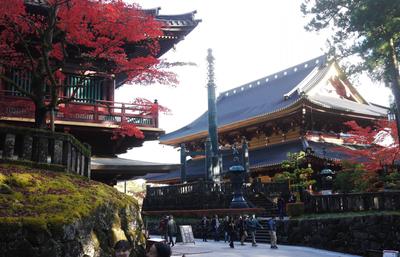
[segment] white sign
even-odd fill
[[[383,257],[399,257],[399,251],[389,250],[384,250],[383,253]]]

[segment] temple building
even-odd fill
[[[140,162],[116,158],[117,154],[124,153],[131,148],[141,146],[145,140],[155,140],[166,132],[158,126],[158,117],[159,111],[157,102],[128,103],[116,102],[114,96],[114,91],[124,84],[126,78],[122,75],[117,77],[107,74],[101,77],[91,76],[83,77],[74,73],[74,68],[62,72],[66,74],[65,83],[65,89],[59,99],[75,96],[71,102],[60,104],[55,114],[55,131],[71,133],[80,141],[90,144],[93,157],[92,178],[107,182],[114,181],[120,177],[125,179],[144,174],[149,172],[149,166],[153,166],[152,170],[160,172],[168,172],[173,166]],[[34,123],[35,106],[33,102],[4,81],[0,80],[0,123],[10,125],[32,127]],[[198,25],[201,20],[195,18],[195,12],[177,15],[160,15],[160,8],[143,11],[162,23],[163,35],[158,38],[159,50],[155,57],[160,57],[182,40]],[[133,124],[143,132],[145,138],[139,138],[132,136],[121,137],[117,139],[113,138],[114,133],[120,129],[124,122],[129,124]],[[31,75],[27,72],[16,70],[11,70],[9,76],[17,84],[27,91],[31,91]],[[139,57],[144,54],[140,47],[128,45],[125,50],[131,58]],[[42,1],[31,0],[25,1],[28,10],[43,6]],[[74,67],[73,59],[69,66]],[[132,96],[133,101],[137,96]]]
[[[347,159],[346,155],[336,148],[341,147],[348,147],[343,143],[348,129],[343,123],[347,121],[354,120],[363,125],[369,124],[376,119],[387,118],[388,111],[386,107],[376,105],[367,101],[348,80],[335,60],[328,61],[326,56],[321,56],[253,81],[219,94],[216,101],[217,113],[219,150],[222,155],[222,174],[227,171],[233,162],[231,147],[236,144],[240,147],[243,138],[247,140],[249,149],[249,175],[253,178],[258,178],[263,182],[268,182],[277,173],[282,171],[281,164],[286,159],[288,153],[306,152],[309,165],[313,168],[314,172],[318,172],[327,167],[336,170],[340,169],[340,160]],[[200,179],[206,179],[205,168],[205,156],[197,153],[204,153],[204,145],[208,135],[208,128],[207,111],[205,113],[186,126],[160,137],[161,144],[179,147],[184,144],[189,154],[196,153],[186,164],[186,176],[188,181],[194,181]],[[148,182],[173,184],[180,182],[180,169],[168,173],[147,175]]]

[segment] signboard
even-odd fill
[[[384,250],[383,253],[383,257],[397,257],[399,256],[399,252],[398,251],[388,250]]]
[[[182,239],[182,242],[185,243],[194,243],[195,245],[195,242],[193,234],[192,227],[189,225],[182,225],[180,226],[179,226]]]

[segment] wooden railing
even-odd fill
[[[62,133],[54,133],[50,131],[0,125],[0,160],[7,162],[8,161],[26,162],[34,164],[38,164],[42,166],[65,171],[82,175],[90,178],[91,162],[91,150],[89,145],[81,143],[71,135]]]
[[[379,192],[357,193],[344,194],[322,195],[311,195],[304,192],[303,199],[305,206],[305,211],[308,213],[321,213],[344,212],[373,211],[371,210],[400,210],[400,191],[390,191],[386,192]]]
[[[158,104],[133,104],[99,100],[94,100],[93,103],[70,102],[65,104],[61,104],[56,112],[56,117],[55,121],[69,121],[93,123],[98,123],[110,125],[119,125],[123,122],[134,124],[141,127],[147,127],[158,128]],[[32,101],[25,97],[11,95],[6,91],[0,91],[0,117],[9,118],[34,118],[34,105]],[[78,101],[79,99],[74,99]]]
[[[219,183],[200,181],[195,182],[168,186],[152,187],[148,186],[147,189],[146,196],[143,203],[143,210],[146,211],[171,210],[191,210],[228,208],[231,201],[233,191],[231,187],[231,183]],[[278,195],[282,192],[288,191],[288,187],[287,183],[259,183],[259,185],[254,184],[244,186],[244,195],[260,193],[264,194],[267,196],[274,195]]]

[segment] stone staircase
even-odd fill
[[[258,214],[257,218],[260,223],[263,227],[263,229],[258,229],[256,233],[256,239],[257,243],[270,243],[270,239],[268,225],[267,223],[269,218],[272,216],[277,216],[278,212],[276,204],[271,201],[272,200],[262,194],[253,194],[255,195],[251,195],[246,198],[250,203],[252,205],[259,208],[263,208],[266,210],[263,212]],[[249,236],[246,240],[247,243],[251,243],[251,237],[249,234]]]

